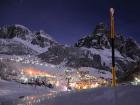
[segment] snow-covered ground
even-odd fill
[[[95,89],[80,91],[81,92],[72,93],[68,95],[64,95],[60,97],[57,97],[54,99],[40,103],[40,105],[71,105],[139,105],[140,103],[140,86],[119,86],[116,88],[103,88]]]
[[[26,96],[31,95],[35,94],[34,95],[46,93],[46,94],[50,92],[51,90],[48,88],[43,87],[39,87],[37,86],[36,88],[33,86],[20,84],[15,82],[11,81],[0,80],[0,102],[3,101],[16,99],[21,96]]]
[[[27,96],[16,100],[12,100],[3,102],[1,102],[1,105],[139,105],[140,103],[140,86],[131,86],[127,85],[129,86],[119,86],[115,88],[107,87],[109,88],[99,88],[86,90],[80,91],[74,91],[70,93],[70,92],[61,93],[57,94],[52,92],[53,93],[45,93],[38,95],[39,94]]]

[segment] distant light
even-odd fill
[[[23,77],[19,78],[25,82],[28,82],[28,78],[27,78],[23,76],[21,76]]]
[[[56,83],[57,88],[59,85],[60,87],[60,84],[58,80]]]
[[[32,75],[32,71],[29,71],[29,74]]]
[[[139,85],[140,83],[140,79],[136,77],[135,77],[133,82],[130,83],[133,85]]]
[[[114,9],[112,8],[110,8],[110,11],[113,17],[114,14]]]
[[[63,91],[68,91],[67,87],[65,85],[63,88]]]
[[[140,79],[136,77],[135,76],[135,81],[140,83]]]

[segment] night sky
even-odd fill
[[[55,39],[59,42],[65,44],[63,43],[71,44],[75,43],[78,39],[85,35],[91,34],[94,29],[96,24],[100,22],[104,22],[109,28],[109,18],[110,20],[109,13],[109,8],[111,7],[115,8],[115,21],[116,29],[117,33],[120,33],[124,35],[131,36],[137,40],[140,44],[140,31],[139,26],[140,28],[140,1],[138,0],[0,0],[0,26],[6,25],[9,24],[21,24],[27,27],[33,31],[38,31],[42,29],[52,36]]]

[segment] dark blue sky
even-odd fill
[[[91,33],[94,29],[96,24],[100,22],[104,22],[109,28],[109,9],[110,7],[114,7],[116,11],[116,15],[115,19],[116,23],[116,29],[117,33],[121,33],[125,35],[134,37],[140,44],[140,9],[139,3],[140,4],[139,0],[0,0],[0,26],[2,26],[6,24],[21,24],[26,26],[33,31],[42,29],[44,30],[58,41],[58,42],[63,43],[72,44],[76,42],[79,38],[83,36]]]

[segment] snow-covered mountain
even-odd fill
[[[49,47],[54,46],[52,45],[57,45],[58,43],[56,41],[43,31],[36,32],[32,32],[27,28],[26,27],[21,25],[16,24],[14,25],[10,25],[4,26],[0,28],[0,47],[1,51],[0,52],[1,54],[18,55],[24,55],[28,54],[33,55],[31,54],[36,55],[38,55],[39,54],[47,51]]]
[[[110,49],[111,47],[111,38],[110,31],[106,29],[105,25],[103,23],[99,23],[96,27],[94,31],[91,35],[87,36],[84,37],[79,40],[78,41],[75,45],[77,47],[83,47],[95,49]],[[140,46],[134,39],[129,37],[129,38],[126,37],[122,35],[116,35],[115,42],[115,46],[117,55],[115,56],[118,56],[118,51],[122,56],[127,57],[129,57],[134,60],[138,60],[140,57]]]
[[[29,29],[24,26],[20,25],[12,25],[4,26],[0,28],[0,54],[17,55],[36,55],[44,62],[50,63],[52,64],[65,66],[77,68],[84,67],[88,67],[95,68],[101,70],[111,71],[111,45],[110,32],[105,26],[105,24],[101,23],[99,23],[91,34],[84,37],[78,40],[78,42],[73,46],[71,46],[61,45],[50,36],[43,31],[35,32],[30,31]],[[121,77],[121,74],[127,73],[131,73],[132,70],[133,72],[135,65],[136,67],[139,61],[140,63],[140,46],[134,39],[125,37],[125,36],[120,35],[116,35],[115,49],[116,47],[115,53],[116,63],[117,75]]]
[[[75,45],[76,46],[66,46],[62,45],[56,46],[51,47],[48,51],[39,55],[40,58],[44,61],[54,64],[63,64],[63,65],[77,68],[82,67],[91,67],[99,69],[103,69],[109,71],[111,71],[111,44],[110,31],[108,30],[107,29],[103,23],[99,23],[92,34],[84,37],[79,40],[78,41]],[[140,59],[140,47],[138,43],[133,39],[131,38],[127,38],[124,36],[120,35],[116,35],[116,39],[115,46],[116,48],[115,53],[116,63],[117,75],[120,76],[126,72],[127,71],[131,71],[136,64],[137,66],[137,63]]]

